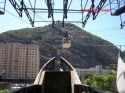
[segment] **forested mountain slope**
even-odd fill
[[[0,43],[19,43],[32,44],[36,44],[40,46],[41,60],[41,66],[52,57],[57,55],[57,50],[60,54],[60,55],[67,59],[74,67],[87,68],[92,67],[96,65],[100,64],[104,66],[107,66],[112,63],[116,63],[117,61],[117,55],[118,51],[117,47],[113,46],[113,44],[100,38],[89,33],[72,24],[68,23],[69,24],[66,24],[65,28],[68,32],[70,36],[72,41],[72,45],[70,49],[62,49],[62,41],[63,33],[60,27],[56,26],[53,29],[51,25],[50,25],[42,27],[30,28],[26,28],[12,31],[8,31],[1,34],[0,35]],[[105,46],[100,46],[103,45]]]

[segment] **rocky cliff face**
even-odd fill
[[[36,44],[40,46],[41,60],[41,66],[52,57],[57,55],[57,50],[58,52],[58,53],[69,61],[74,67],[87,68],[92,67],[96,65],[100,64],[104,66],[107,66],[112,63],[116,63],[117,61],[117,57],[118,49],[109,42],[104,40],[89,33],[79,28],[74,25],[70,24],[66,24],[65,29],[63,29],[63,30],[67,30],[71,38],[71,41],[72,45],[70,49],[62,49],[61,44],[62,46],[62,41],[63,33],[62,29],[61,28],[57,26],[54,28],[53,29],[50,25],[43,27],[32,28],[27,28],[13,31],[9,31],[1,34],[0,37],[0,43],[10,43],[10,42],[30,44]]]

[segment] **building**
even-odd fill
[[[114,71],[112,70],[106,69],[102,69],[102,65],[97,65],[97,66],[92,68],[86,69],[75,68],[75,69],[77,72],[81,80],[85,78],[86,75],[91,74],[96,74],[100,75],[101,74],[105,74],[112,73]]]
[[[1,74],[3,75],[1,75],[3,79],[35,79],[40,67],[40,57],[39,46],[37,45],[29,45],[17,43],[9,43],[5,44],[0,44],[0,73],[4,71],[5,72]]]

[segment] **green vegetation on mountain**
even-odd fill
[[[76,64],[79,64],[80,69],[81,68],[87,68],[92,67],[96,65],[100,64],[104,66],[108,66],[109,64],[116,63],[117,61],[117,57],[118,49],[113,44],[94,35],[72,24],[69,23],[65,25],[65,28],[68,32],[71,38],[72,46],[70,49],[62,49],[62,42],[63,32],[61,29],[61,27],[56,26],[53,28],[49,25],[42,27],[31,28],[27,28],[16,30],[4,32],[5,33],[0,34],[0,43],[17,43],[32,44],[36,44],[40,46],[41,60],[41,66],[47,61],[48,61],[49,58],[57,55],[57,50],[59,51],[60,55],[67,59],[74,67],[77,67],[78,65]],[[105,46],[100,46],[103,45]]]

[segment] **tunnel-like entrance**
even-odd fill
[[[43,83],[43,90],[42,88],[43,92],[44,93],[71,93],[71,78],[70,71],[60,72],[61,71],[56,71],[50,72],[52,71],[48,72],[45,72],[45,75]]]

